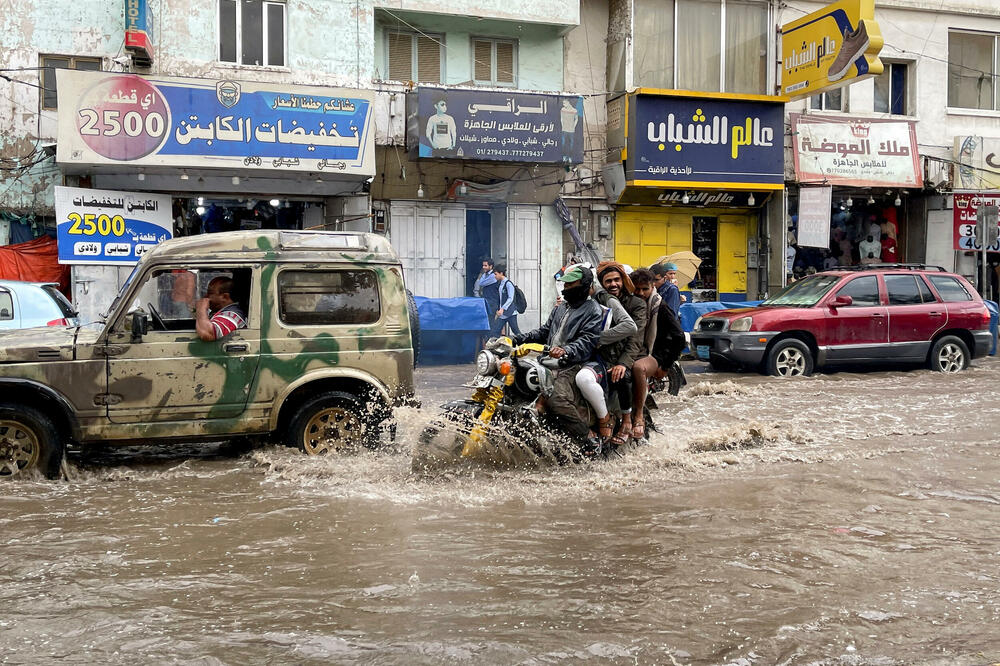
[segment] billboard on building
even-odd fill
[[[878,56],[884,41],[874,15],[874,0],[840,0],[782,26],[781,31],[781,93],[793,99],[800,99],[845,86],[882,73],[883,65]]]
[[[982,207],[1000,205],[1000,192],[972,192],[970,193],[955,193],[953,197],[954,241],[954,250],[981,250],[976,234],[977,220],[977,211]],[[985,249],[990,252],[1000,252],[1000,239]]]
[[[782,102],[729,96],[708,97],[650,94],[640,91],[629,99],[625,174],[628,185],[683,188],[779,190],[783,188],[783,143],[784,127]]]
[[[173,237],[173,222],[171,212],[171,199],[170,195],[55,186],[55,204],[57,224],[58,258],[60,264],[101,264],[106,263],[133,264],[157,244]]]
[[[793,140],[793,157],[797,180],[801,183],[870,187],[875,186],[914,188],[922,187],[923,182],[914,122],[909,121],[790,114]]]
[[[411,158],[457,159],[533,163],[580,164],[583,160],[583,97],[577,96],[429,87],[421,86],[407,98],[408,115],[407,139]]]
[[[57,69],[59,117],[57,161],[63,164],[191,167],[322,172],[374,176],[374,132],[371,127],[373,91],[223,80],[191,79]]]
[[[958,165],[954,186],[958,189],[977,189],[981,190],[1000,189],[1000,138],[996,138],[973,136],[956,136],[954,142],[954,157]]]

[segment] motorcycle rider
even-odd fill
[[[635,287],[625,267],[618,262],[606,261],[599,264],[597,272],[600,281],[605,291],[620,302],[625,311],[635,324],[635,330],[627,337],[612,344],[605,343],[605,334],[602,333],[601,343],[609,345],[598,349],[608,367],[608,377],[609,389],[617,395],[622,417],[621,427],[611,440],[613,446],[622,446],[632,434],[632,408],[633,404],[632,367],[636,361],[644,355],[644,345],[648,316],[648,302],[635,294]]]
[[[559,367],[555,371],[552,393],[547,400],[548,407],[566,433],[581,443],[585,454],[594,455],[600,452],[600,440],[589,437],[589,428],[576,408],[575,393],[575,378],[582,365],[593,358],[600,336],[604,312],[602,307],[590,297],[590,287],[593,282],[593,274],[589,268],[579,264],[568,266],[557,279],[563,283],[561,302],[554,308],[543,325],[531,331],[511,337],[514,346],[529,342],[545,343],[550,346],[549,357],[557,359]]]

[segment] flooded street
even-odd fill
[[[951,377],[924,370],[834,373],[787,381],[754,375],[692,372],[680,398],[662,398],[650,444],[600,463],[527,470],[463,469],[426,478],[411,474],[409,449],[440,401],[462,396],[473,367],[427,368],[417,374],[424,408],[402,412],[397,451],[315,459],[275,446],[243,452],[217,446],[93,453],[71,457],[69,483],[19,479],[0,488],[0,663],[77,663],[666,664],[988,664],[1000,661],[1000,446],[1000,361],[990,358]]]

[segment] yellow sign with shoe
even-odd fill
[[[796,100],[845,86],[883,73],[883,65],[878,56],[884,42],[877,22],[874,17],[874,0],[841,0],[782,26],[781,31],[782,56],[780,94]]]

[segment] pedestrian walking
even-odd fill
[[[509,332],[514,335],[521,335],[517,320],[517,310],[515,306],[515,297],[516,291],[515,286],[506,276],[507,266],[501,262],[494,265],[493,273],[497,281],[500,301],[498,308],[495,312],[496,318],[491,329],[490,338],[499,336],[505,327],[509,327]]]

